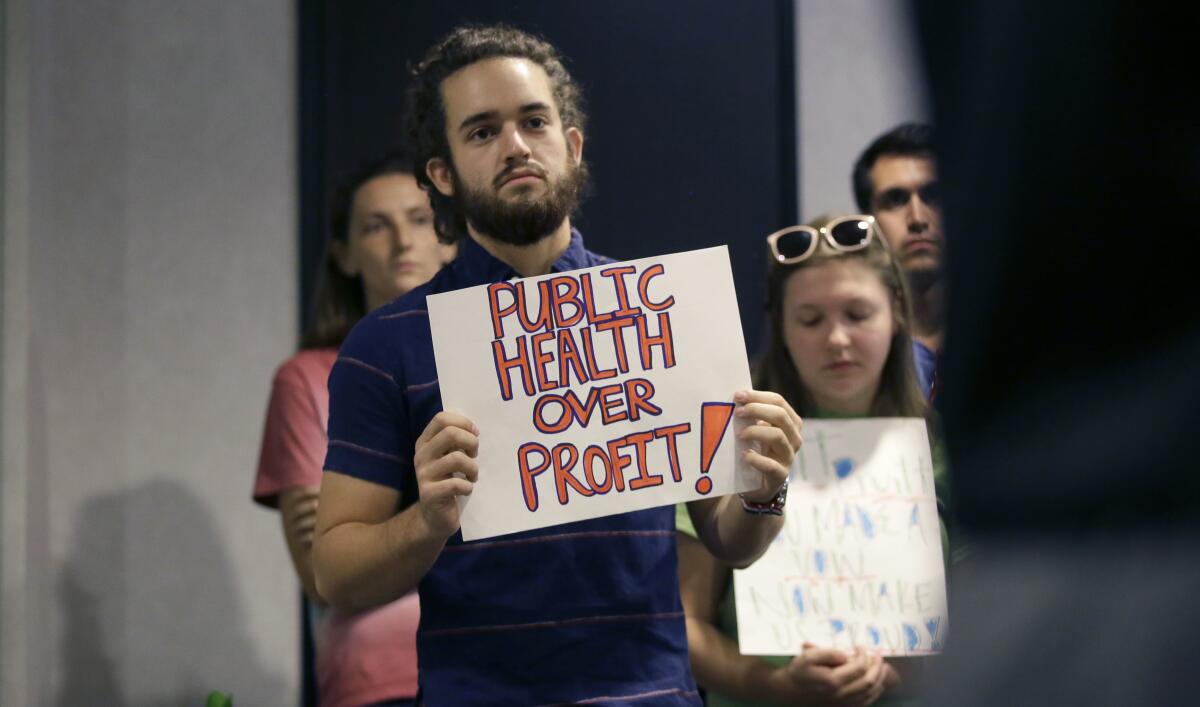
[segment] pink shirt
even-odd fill
[[[417,691],[417,665],[415,634],[420,617],[416,592],[372,611],[350,615],[327,610],[316,632],[316,669],[321,707],[355,707],[381,701],[415,696]],[[280,366],[273,381],[253,495],[255,502],[277,508],[279,493],[292,487],[320,485],[327,441],[326,432],[329,405],[327,379],[338,353],[335,349],[303,350]]]

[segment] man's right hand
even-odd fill
[[[434,416],[415,443],[414,465],[418,487],[421,517],[431,533],[443,540],[454,534],[460,527],[460,516],[456,497],[470,495],[478,475],[478,466],[475,459],[478,453],[478,429],[471,420],[460,414],[443,411]]]

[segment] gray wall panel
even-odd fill
[[[21,598],[31,615],[49,619],[3,638],[6,671],[16,650],[41,673],[22,677],[28,704],[199,704],[209,689],[231,690],[240,705],[294,705],[298,693],[297,589],[274,514],[252,507],[249,496],[271,371],[294,346],[296,313],[294,4],[278,0],[250,3],[195,3],[128,0],[82,3],[51,0],[28,4],[28,196],[26,322],[6,311],[4,335],[26,338],[29,354],[25,362],[5,353],[5,409],[24,405],[25,469],[4,468],[4,487],[25,494],[24,536],[22,553],[5,552],[5,578],[25,575],[33,590]],[[13,376],[24,376],[23,391],[7,384]],[[6,260],[5,289],[16,286]]]
[[[928,119],[929,113],[922,69],[919,65],[907,4],[896,0],[796,0],[797,63],[797,97],[800,211],[805,221],[821,214],[856,212],[849,175],[854,161],[870,140],[901,121]]]

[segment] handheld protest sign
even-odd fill
[[[751,385],[727,249],[718,247],[476,287],[430,296],[427,301],[443,408],[467,415],[479,428],[479,478],[470,497],[459,498],[464,541],[760,488],[761,474],[744,463],[736,433],[744,425],[732,418],[732,394]]]
[[[886,656],[917,655],[940,652],[948,628],[941,528],[938,517],[931,456],[925,421],[918,418],[872,418],[848,420],[805,420],[803,445],[791,470],[784,528],[765,554],[749,568],[733,573],[740,652],[749,655],[799,655],[804,643],[840,649],[860,647]]]

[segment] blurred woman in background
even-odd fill
[[[327,378],[337,356],[337,349],[354,324],[367,313],[425,282],[454,257],[454,247],[439,244],[433,225],[433,214],[427,195],[415,182],[411,157],[394,152],[362,168],[337,188],[331,204],[331,227],[311,325],[302,338],[300,351],[281,365],[274,378],[253,494],[255,502],[280,510],[284,537],[303,590],[315,610],[317,690],[321,707],[352,707],[411,704],[417,694],[416,633],[419,611],[416,592],[376,610],[350,616],[325,610],[315,587],[311,562],[311,547],[327,440],[328,395]]]

